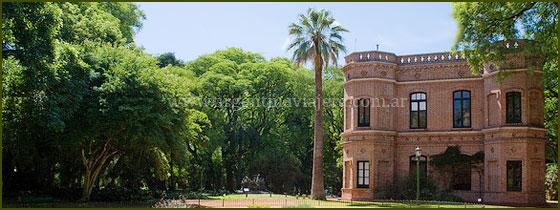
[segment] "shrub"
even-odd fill
[[[416,189],[417,181],[415,175],[410,175],[405,179],[399,182],[386,185],[384,188],[374,190],[377,197],[384,199],[407,200],[416,200]],[[422,177],[420,181],[420,200],[427,200],[450,201],[455,201],[459,202],[464,200],[457,196],[451,194],[450,191],[443,189],[437,185],[435,181],[430,177]]]
[[[437,197],[435,197],[431,200],[442,201],[457,202],[461,202],[465,201],[460,197],[452,194],[443,194]]]
[[[116,188],[109,187],[111,188],[94,189],[91,196],[91,201],[120,201],[143,200],[149,200],[155,198],[160,198],[161,194],[155,191],[135,189],[123,188],[114,187]]]
[[[546,171],[546,176],[545,181],[546,191],[547,197],[551,199],[552,200],[558,200],[558,168],[557,164],[551,163],[553,164],[547,164]]]
[[[206,191],[207,194],[211,196],[221,196],[225,194],[226,194],[226,195],[231,193],[230,191],[223,189],[220,189],[216,190],[212,190]]]
[[[186,197],[184,198],[191,199],[207,199],[208,197],[204,194],[201,192],[193,191],[179,190],[175,190],[173,191],[166,191],[164,194],[163,198],[166,199],[178,199],[180,195],[182,195]]]

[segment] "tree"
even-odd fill
[[[343,86],[344,80],[344,75],[342,70],[334,66],[330,66],[325,70],[324,81],[324,96],[330,101],[325,101],[324,117],[324,126],[325,132],[324,139],[325,145],[324,158],[325,180],[325,187],[332,190],[330,192],[336,195],[342,187],[342,150],[342,145],[343,139],[341,135],[344,130],[343,126],[344,118],[344,105],[343,107],[344,90]]]
[[[119,20],[119,25],[118,25],[123,37],[126,39],[126,43],[132,43],[135,33],[142,28],[142,20],[146,19],[145,13],[141,10],[139,8],[137,4],[126,2],[104,2],[99,6],[102,8],[114,17]]]
[[[341,34],[348,31],[337,24],[329,11],[321,10],[319,11],[309,8],[306,15],[300,13],[298,23],[292,23],[289,27],[289,33],[292,38],[287,50],[293,50],[293,58],[297,64],[302,64],[312,60],[315,71],[315,113],[313,163],[312,184],[311,194],[314,199],[325,200],[323,164],[323,104],[322,75],[323,67],[328,65],[330,60],[335,65],[338,59],[339,51],[346,51]]]
[[[177,66],[181,67],[184,66],[184,62],[176,58],[174,53],[168,52],[167,53],[161,54],[158,58],[158,64],[160,67],[161,68],[168,66],[168,65]]]
[[[155,58],[143,52],[132,43],[133,32],[142,25],[138,22],[144,14],[132,3],[103,4],[87,2],[79,3],[4,3],[2,8],[3,48],[3,73],[2,102],[3,168],[8,173],[3,178],[4,183],[27,183],[10,185],[6,189],[16,192],[22,190],[56,192],[55,178],[61,188],[81,186],[82,200],[87,201],[94,190],[106,174],[106,169],[133,168],[142,173],[141,181],[153,187],[155,183],[169,180],[173,162],[183,162],[187,144],[203,143],[207,140],[205,132],[210,125],[205,114],[192,108],[192,104],[181,101],[191,97],[190,92],[193,84],[189,78],[194,74],[173,68],[158,68]],[[124,157],[136,157],[131,161],[122,161]],[[124,176],[119,178],[125,183],[130,182]],[[136,164],[139,158],[145,165]]]
[[[53,142],[49,138],[55,132],[61,130],[61,125],[58,114],[65,114],[55,109],[46,97],[50,91],[46,88],[53,80],[53,69],[48,67],[55,55],[55,36],[61,25],[60,17],[62,12],[56,5],[51,3],[40,4],[20,2],[16,3],[2,3],[2,23],[3,59],[2,76],[3,80],[2,91],[2,123],[3,159],[3,163],[12,168],[1,177],[5,180],[13,178],[13,181],[22,181],[30,186],[38,188],[47,188],[46,183],[52,183],[50,178],[52,173],[49,169],[54,163],[50,161]],[[13,168],[18,168],[21,175],[14,173]],[[37,176],[37,171],[43,172],[44,176]],[[4,54],[4,48],[10,49]],[[27,132],[31,130],[36,132]]]
[[[523,38],[532,40],[523,45],[523,55],[539,55],[545,61],[529,68],[530,72],[536,69],[544,71],[543,79],[545,102],[545,126],[548,130],[547,136],[546,153],[547,160],[557,162],[558,156],[558,50],[558,2],[458,2],[453,4],[453,14],[459,25],[456,43],[454,49],[462,52],[471,66],[471,70],[475,73],[481,73],[483,65],[490,62],[499,63],[507,58],[502,46],[494,43],[499,41]]]

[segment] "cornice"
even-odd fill
[[[341,68],[343,72],[345,72],[351,69],[358,67],[380,67],[396,69],[398,68],[398,65],[393,63],[388,62],[376,61],[370,61],[368,62],[356,62],[350,63]]]

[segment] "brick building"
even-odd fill
[[[342,199],[363,200],[377,198],[375,190],[404,179],[417,167],[414,157],[416,147],[421,147],[423,155],[420,159],[422,176],[438,177],[438,172],[428,164],[431,156],[445,151],[448,146],[460,145],[463,153],[471,155],[480,151],[485,153],[484,163],[477,169],[469,169],[451,177],[453,193],[469,201],[477,201],[480,197],[486,203],[519,204],[544,204],[545,150],[544,107],[543,88],[541,81],[542,71],[535,70],[531,75],[527,67],[531,59],[517,54],[509,55],[507,68],[496,69],[493,65],[485,65],[482,75],[473,75],[465,59],[448,53],[436,53],[398,56],[392,53],[375,51],[353,53],[345,57],[347,64],[342,68],[345,76],[344,89],[345,111],[343,153],[343,182]],[[515,40],[503,47],[515,48],[527,40]],[[508,76],[500,83],[498,79],[499,72],[505,72]],[[451,182],[439,179],[442,186]]]

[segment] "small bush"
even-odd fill
[[[230,194],[230,191],[226,190],[219,189],[217,190],[209,190],[204,192],[211,196],[221,196],[225,194]]]
[[[551,199],[552,200],[558,200],[558,169],[557,164],[551,163],[553,164],[547,164],[546,167],[546,174],[545,181],[546,191],[547,197]]]
[[[452,194],[444,194],[437,197],[435,197],[431,200],[442,201],[457,202],[461,202],[465,201],[460,197]]]
[[[192,191],[188,191],[176,190],[174,191],[168,191],[164,192],[163,198],[166,199],[178,199],[180,196],[181,195],[185,196],[185,198],[190,199],[207,199],[208,197],[204,194],[202,192]]]
[[[104,188],[102,189],[94,189],[90,199],[93,201],[120,201],[143,200],[147,200],[155,198],[160,198],[162,193],[148,190],[138,190],[140,189],[135,190],[126,188]]]
[[[375,190],[376,197],[384,199],[407,200],[416,200],[416,187],[417,183],[416,178],[413,174],[400,182],[389,184],[385,187],[380,189]],[[451,194],[450,191],[440,188],[432,178],[428,177],[422,177],[420,181],[420,200],[428,200],[449,201],[453,201],[460,202],[464,200],[457,196]]]

